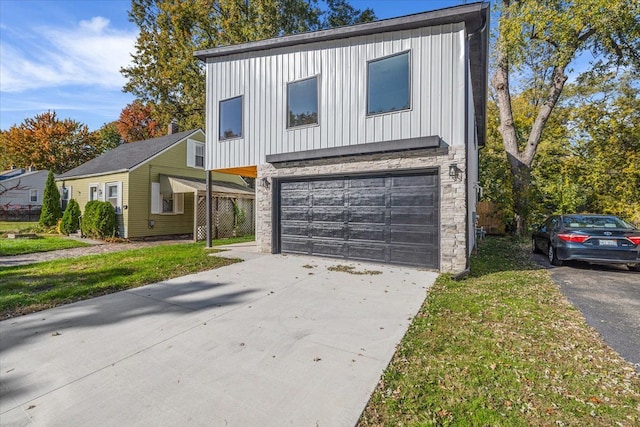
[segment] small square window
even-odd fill
[[[410,52],[405,52],[397,55],[371,61],[368,63],[367,100],[367,114],[370,115],[410,109]]]
[[[318,123],[318,77],[313,77],[307,79],[289,83],[287,87],[287,127],[291,128],[293,127],[316,124]]]
[[[241,96],[221,101],[219,102],[219,140],[224,140],[238,138],[242,137],[242,124],[243,120],[242,113],[242,96]]]

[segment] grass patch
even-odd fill
[[[10,239],[0,237],[0,256],[6,256],[19,255],[73,248],[91,246],[87,243],[58,236],[51,236],[47,235],[32,239]]]
[[[38,222],[22,222],[4,221],[0,221],[0,234],[13,233],[18,233],[26,231],[30,231],[38,227]]]
[[[629,426],[640,425],[640,380],[634,369],[603,343],[595,331],[586,324],[580,312],[569,304],[549,277],[548,272],[533,265],[528,254],[527,245],[503,238],[487,238],[482,241],[479,253],[472,261],[472,275],[465,280],[457,282],[447,275],[439,277],[398,348],[361,418],[358,426],[403,425],[472,426],[499,425],[525,426],[532,425],[554,425]]]
[[[160,245],[152,247],[70,259],[63,259],[24,266],[8,267],[0,270],[0,318],[2,319],[45,309],[93,297],[136,287],[188,274],[221,267],[238,261],[210,256],[203,248],[203,244],[184,244]]]

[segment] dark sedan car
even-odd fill
[[[616,216],[608,215],[574,214],[570,215],[555,215],[550,217],[540,226],[536,228],[532,236],[532,248],[535,253],[542,252],[547,254],[550,262],[554,265],[559,266],[566,260],[577,260],[598,263],[605,263],[626,264],[630,270],[640,271],[640,230],[627,223]]]

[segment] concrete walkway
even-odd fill
[[[414,269],[307,257],[256,254],[251,244],[239,244],[225,255],[247,259],[241,263],[0,322],[0,424],[4,426],[179,426],[353,426],[357,421],[396,347],[422,302],[437,273]],[[347,265],[364,274],[356,275],[340,271],[329,271],[329,267]]]

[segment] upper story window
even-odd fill
[[[367,115],[377,114],[409,109],[410,107],[410,51],[368,62],[367,72],[368,76],[367,85]]]
[[[300,126],[318,124],[318,78],[316,76],[311,78],[289,83],[287,86],[287,127],[291,128]]]
[[[186,162],[188,167],[198,168],[203,169],[205,160],[205,144],[201,142],[189,139],[187,141],[187,157]]]
[[[242,96],[220,101],[219,106],[219,140],[227,140],[242,137],[242,126],[243,122],[242,111]]]

